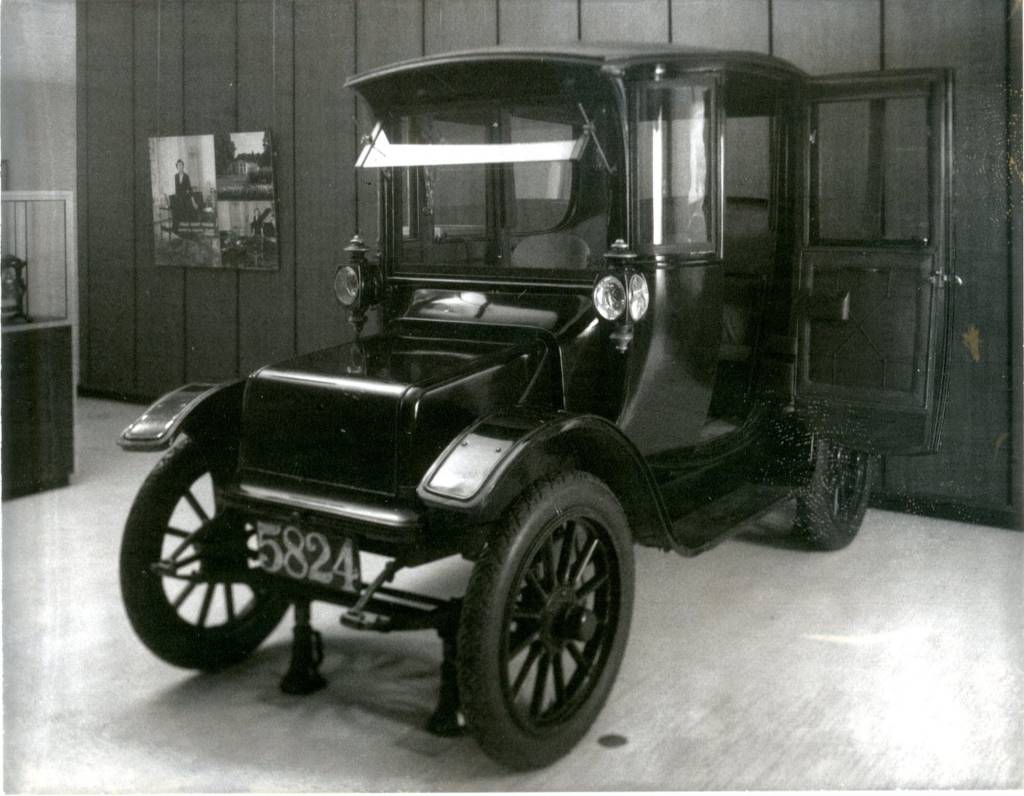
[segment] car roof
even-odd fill
[[[802,70],[785,60],[768,54],[750,51],[702,48],[669,43],[594,42],[590,43],[568,43],[545,46],[496,46],[439,53],[396,62],[371,69],[353,76],[346,81],[346,86],[357,87],[399,74],[434,67],[483,62],[520,61],[544,62],[600,68],[623,68],[653,62],[663,62],[681,65],[685,68],[730,68],[768,73],[776,77],[807,77]]]

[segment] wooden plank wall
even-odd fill
[[[187,380],[231,378],[269,361],[346,339],[349,331],[331,296],[331,277],[348,239],[357,229],[371,247],[377,240],[376,186],[372,176],[357,179],[350,168],[360,136],[373,126],[368,110],[340,87],[351,72],[422,54],[482,45],[626,39],[749,49],[781,55],[812,73],[949,64],[957,69],[957,252],[966,284],[960,293],[943,453],[933,458],[888,461],[883,484],[887,492],[998,510],[1008,510],[1021,468],[1011,465],[1021,435],[1013,393],[1020,385],[1019,351],[1008,343],[1019,321],[1017,268],[1010,266],[1011,243],[1021,230],[1014,218],[1007,168],[1007,78],[1019,58],[1020,38],[1011,34],[1011,0],[646,0],[84,0],[79,4],[79,161],[83,388],[115,395],[150,398]],[[150,136],[271,128],[276,147],[281,269],[274,273],[243,273],[157,268],[152,259],[146,138]],[[981,333],[981,356],[977,362],[961,338],[972,325]]]

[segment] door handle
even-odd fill
[[[948,274],[941,271],[934,271],[927,277],[928,281],[934,285],[944,285],[952,281],[954,285],[961,286],[964,284],[964,280],[958,275],[951,276]]]

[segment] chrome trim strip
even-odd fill
[[[276,382],[305,384],[349,391],[360,394],[371,394],[386,397],[400,398],[408,388],[406,384],[379,382],[370,379],[356,378],[345,376],[310,373],[302,371],[277,370],[273,367],[264,367],[259,372],[257,378]]]
[[[345,500],[332,500],[297,494],[293,492],[249,485],[241,484],[239,488],[240,493],[248,497],[290,507],[315,511],[343,518],[371,524],[396,528],[409,528],[418,525],[419,515],[412,510],[387,508],[357,503]]]

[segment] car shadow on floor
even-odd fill
[[[741,542],[777,549],[804,552],[814,551],[809,545],[794,533],[793,526],[795,511],[795,502],[790,500],[752,523],[747,523],[735,531],[731,538]]]
[[[435,737],[424,729],[436,705],[440,680],[441,644],[431,632],[386,636],[324,637],[324,661],[320,669],[329,685],[313,694],[298,696],[282,693],[278,686],[290,663],[290,640],[282,639],[261,648],[244,662],[219,672],[194,674],[155,694],[148,704],[133,706],[144,714],[147,727],[191,727],[189,734],[170,733],[177,754],[219,755],[226,765],[262,756],[273,769],[291,767],[292,760],[278,755],[277,748],[297,733],[308,732],[320,738],[336,738],[340,747],[357,735],[361,743],[373,742],[431,759],[455,750],[449,757],[462,760],[474,747],[465,736]],[[465,763],[478,772],[488,768],[481,755],[471,754]],[[235,740],[226,747],[221,738],[224,726],[232,726]],[[166,744],[165,731],[159,730],[159,741]],[[318,756],[312,750],[304,765]]]
[[[161,704],[186,705],[191,702],[199,704],[217,692],[258,689],[263,703],[287,707],[315,701],[361,708],[385,718],[417,728],[424,726],[433,709],[439,684],[440,644],[436,656],[430,654],[429,644],[421,644],[421,651],[406,644],[397,645],[390,639],[367,636],[356,638],[324,638],[324,660],[319,670],[328,683],[327,687],[310,695],[298,696],[282,693],[277,686],[289,667],[291,646],[289,641],[281,641],[259,649],[254,655],[239,664],[219,672],[197,674],[167,690],[158,699]]]

